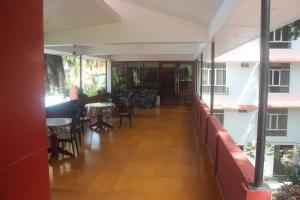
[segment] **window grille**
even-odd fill
[[[266,132],[267,136],[285,136],[287,135],[287,131],[288,113],[288,109],[269,109],[266,118]]]
[[[218,109],[214,109],[214,110],[213,114],[217,117],[221,124],[224,125],[224,110]]]
[[[287,30],[283,28],[280,28],[270,33],[270,48],[278,49],[282,49],[291,48],[291,42],[289,38],[289,34]]]
[[[289,93],[290,72],[290,64],[288,63],[272,63],[270,64],[269,75],[269,92],[272,93]]]
[[[226,85],[226,63],[215,63],[215,75],[214,90],[215,94],[228,94],[228,88]],[[211,70],[210,63],[206,63],[204,66],[203,71],[203,93],[210,93],[211,87]]]

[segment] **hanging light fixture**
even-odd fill
[[[72,54],[75,58],[78,54],[77,53],[77,45],[75,44],[73,44],[73,49]]]

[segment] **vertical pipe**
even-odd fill
[[[195,63],[194,67],[195,65],[194,70],[195,68],[194,73],[194,91],[197,96],[198,94],[198,78],[199,80],[198,73],[198,57],[195,61]]]
[[[80,87],[82,90],[82,55],[79,56],[80,62]]]
[[[212,41],[211,46],[211,90],[210,107],[210,115],[213,115],[214,105],[214,90],[215,74],[215,43],[216,42]]]
[[[106,92],[108,92],[108,86],[107,82],[108,68],[108,62],[109,61],[105,60],[105,84]]]
[[[203,86],[202,88],[203,82],[202,84],[203,80],[202,82],[203,76],[203,53],[201,53],[200,60],[200,98],[202,101],[202,96]]]
[[[260,50],[260,70],[259,93],[258,117],[257,140],[256,155],[255,170],[255,174],[254,185],[259,188],[263,182],[264,157],[265,151],[265,141],[266,135],[265,137],[266,125],[266,118],[268,95],[268,86],[269,64],[269,45],[270,23],[270,0],[261,0],[261,27]]]

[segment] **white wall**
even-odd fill
[[[298,40],[292,40],[291,49],[300,50],[300,38],[296,39]]]
[[[274,155],[268,155],[268,153],[265,154],[264,170],[264,177],[272,177],[273,175],[274,159]],[[255,166],[255,159],[251,158],[252,157],[247,156],[253,166]]]
[[[257,111],[248,111],[245,113],[239,113],[238,110],[226,110],[226,107],[231,107],[241,105],[258,105],[258,94],[259,68],[257,62],[251,62],[249,68],[242,68],[240,62],[228,62],[226,66],[227,68],[226,76],[227,80],[227,85],[229,88],[229,95],[215,95],[215,107],[225,107],[224,118],[224,126],[232,136],[236,143],[242,145],[247,141],[255,140],[257,127]],[[290,69],[290,93],[269,93],[269,102],[278,102],[276,106],[280,107],[281,105],[288,106],[294,102],[294,105],[300,103],[300,62],[292,62]],[[288,137],[268,137],[267,139],[272,142],[278,144],[289,144],[300,143],[300,133],[298,123],[300,123],[300,108],[290,108],[288,118]],[[206,93],[203,98],[209,106],[210,96]]]
[[[240,62],[227,62],[226,65],[226,73],[227,85],[229,89],[229,93],[226,95],[215,95],[215,104],[224,106],[243,105],[257,105],[258,99],[258,63],[254,62],[250,63],[250,68],[242,68]],[[205,102],[209,103],[210,99],[209,94],[205,94],[204,97]]]
[[[248,111],[245,113],[239,112],[236,110],[225,110],[224,113],[224,125],[225,129],[229,132],[231,136],[237,144],[242,145],[243,145],[248,142],[252,142],[255,138],[256,137],[257,123],[257,111]]]
[[[291,63],[290,72],[290,93],[289,95],[293,97],[297,100],[299,101],[300,99],[300,62],[293,62],[295,63]]]

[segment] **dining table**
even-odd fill
[[[104,102],[100,102],[96,103],[89,103],[84,106],[87,108],[93,109],[96,111],[94,112],[97,118],[96,122],[92,124],[91,125],[92,129],[96,131],[96,132],[100,132],[106,130],[115,128],[112,125],[107,122],[104,122],[103,119],[103,110],[108,109],[112,109],[116,106],[115,105],[114,103]]]
[[[57,136],[61,130],[66,128],[71,125],[72,121],[72,119],[70,118],[47,118],[46,121],[46,125],[49,130],[50,130],[50,135],[49,133],[51,140],[51,147],[49,147],[48,152],[52,154],[51,155],[50,160],[54,158],[58,159],[59,152],[60,153],[64,155],[71,156],[72,158],[73,154],[63,148],[59,147]]]

